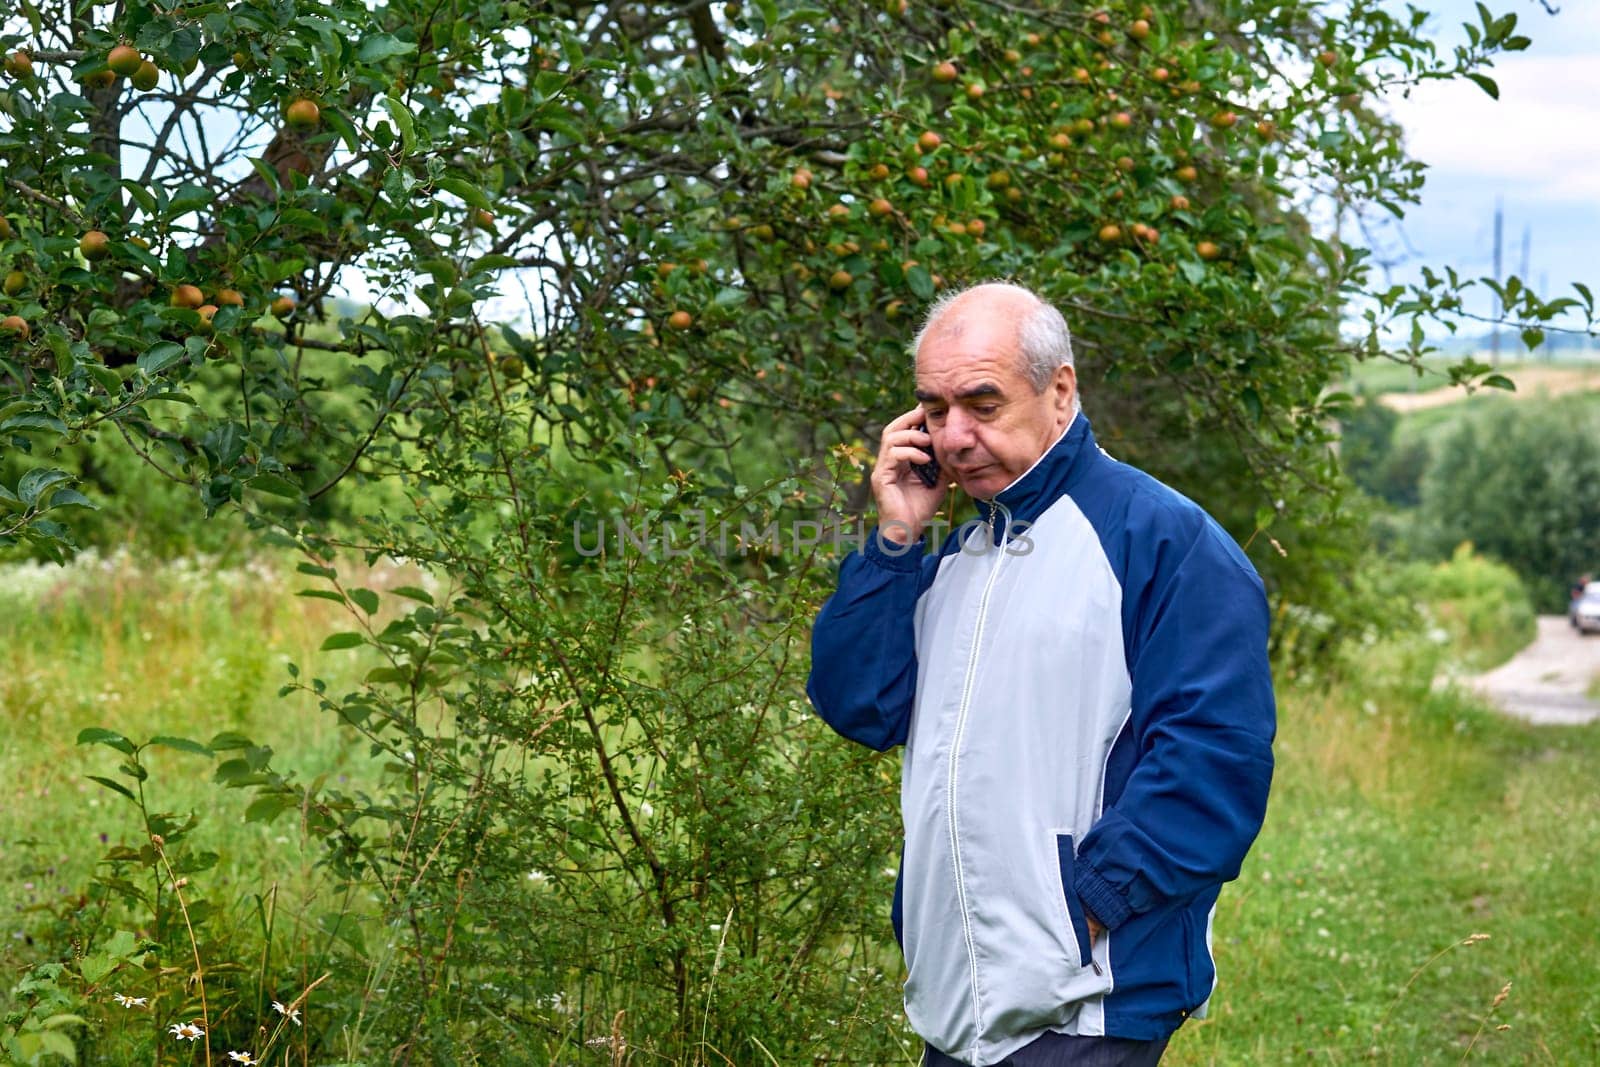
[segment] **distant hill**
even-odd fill
[[[1525,350],[1517,330],[1507,329],[1500,333],[1500,358],[1505,361],[1526,362],[1600,361],[1600,340],[1581,334],[1549,332],[1536,350],[1530,354]],[[1470,356],[1489,362],[1493,349],[1493,334],[1491,330],[1476,334],[1462,334],[1429,340],[1441,354],[1455,358]]]

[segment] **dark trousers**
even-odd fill
[[[1170,1039],[1165,1038],[1149,1041],[1104,1037],[1063,1035],[1047,1032],[998,1063],[983,1067],[1156,1067]],[[965,1067],[961,1062],[927,1045],[922,1067]]]

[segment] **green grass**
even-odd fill
[[[338,605],[291,595],[314,580],[293,574],[293,561],[279,557],[225,567],[197,558],[140,568],[125,554],[102,560],[89,553],[67,568],[29,563],[0,566],[0,702],[11,743],[0,749],[0,772],[9,800],[0,811],[0,846],[12,860],[0,875],[0,905],[8,919],[0,960],[8,978],[39,956],[31,946],[44,941],[51,917],[86,889],[97,862],[109,846],[143,844],[144,834],[134,805],[86,776],[99,775],[134,785],[116,770],[120,757],[108,747],[74,743],[81,728],[105,726],[139,742],[159,733],[207,740],[220,731],[236,731],[277,750],[273,763],[309,776],[355,772],[335,724],[306,699],[278,699],[288,660],[327,678],[335,692],[351,683],[360,664],[350,652],[316,652],[325,634],[344,627]],[[249,790],[229,791],[211,783],[212,759],[154,748],[141,757],[151,773],[144,785],[151,810],[199,814],[191,846],[221,853],[219,866],[196,879],[213,902],[231,910],[244,908],[255,894],[278,890],[281,929],[293,935],[299,908],[321,884],[313,867],[320,850],[298,833],[292,812],[269,824],[243,821]]]
[[[1420,642],[1373,646],[1344,682],[1283,687],[1278,770],[1266,827],[1239,880],[1225,890],[1215,919],[1220,982],[1209,1019],[1184,1026],[1165,1062],[1175,1065],[1304,1062],[1457,1063],[1471,1043],[1474,1063],[1586,1063],[1600,1058],[1600,795],[1600,728],[1533,728],[1502,720],[1454,694],[1429,688],[1436,653]],[[150,567],[87,560],[68,568],[0,568],[0,702],[12,742],[0,755],[9,803],[0,814],[0,843],[12,859],[0,881],[9,930],[0,958],[8,989],[24,965],[66,950],[44,941],[48,911],[82,891],[106,841],[139,842],[131,805],[83,776],[116,773],[110,749],[73,744],[79,728],[103,725],[139,739],[159,731],[206,739],[219,730],[237,730],[277,749],[281,763],[305,773],[354,774],[365,758],[345,744],[328,716],[303,701],[276,697],[289,658],[343,690],[362,667],[350,653],[316,653],[323,635],[347,626],[338,605],[290,595],[312,581],[293,575],[291,560],[272,558],[225,570],[190,561]],[[279,886],[279,934],[287,949],[310,953],[317,914],[339,907],[288,813],[270,826],[243,821],[246,792],[225,792],[210,783],[210,760],[158,751],[149,785],[159,808],[202,812],[196,843],[222,853],[222,863],[202,877],[244,930],[249,895]]]
[[[1173,1065],[1302,1062],[1454,1063],[1463,1061],[1509,1063],[1590,1063],[1600,1059],[1600,879],[1593,844],[1600,832],[1600,728],[1534,728],[1504,720],[1451,693],[1414,687],[1367,684],[1282,694],[1279,767],[1266,826],[1237,883],[1225,890],[1216,918],[1219,985],[1208,1019],[1180,1030],[1167,1061]],[[1393,662],[1374,664],[1374,678],[1399,669]]]
[[[1351,392],[1361,391],[1374,396],[1392,393],[1421,393],[1450,386],[1447,368],[1460,361],[1454,357],[1432,356],[1424,359],[1418,367],[1384,358],[1377,358],[1354,364],[1345,376],[1343,388]],[[1586,361],[1551,362],[1542,360],[1503,360],[1495,371],[1510,378],[1525,392],[1529,390],[1526,379],[1519,381],[1519,374],[1529,371],[1545,371],[1553,368],[1579,370],[1595,367],[1594,363]],[[1499,395],[1499,390],[1487,390],[1487,396]],[[1486,362],[1487,358],[1480,353],[1479,359]]]

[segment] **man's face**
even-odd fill
[[[962,317],[962,328],[955,331],[934,329],[924,340],[916,359],[916,395],[926,413],[926,423],[940,467],[973,498],[990,499],[1017,479],[1039,459],[1071,421],[1076,378],[1072,367],[1061,367],[1042,393],[1036,392],[1023,371],[1017,350],[1014,325],[995,317],[969,313]]]

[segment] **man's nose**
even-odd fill
[[[952,407],[947,413],[941,436],[940,444],[946,453],[958,453],[971,446],[975,440],[974,428],[975,424],[971,416],[957,407]]]

